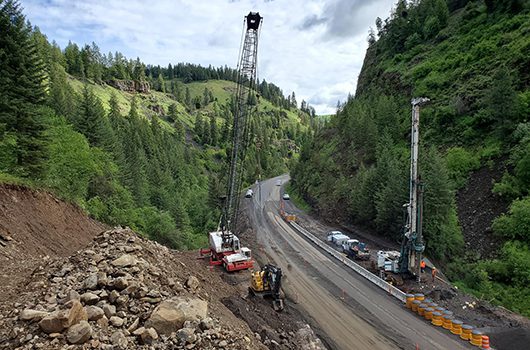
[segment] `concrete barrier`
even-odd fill
[[[316,245],[323,249],[329,254],[347,266],[366,279],[394,297],[404,304],[406,301],[406,294],[397,288],[390,284],[380,278],[349,259],[344,259],[344,255],[340,253],[323,242],[311,233],[293,221],[289,222],[289,223],[296,231],[300,233]]]

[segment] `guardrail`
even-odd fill
[[[360,275],[399,300],[404,303],[406,302],[406,294],[397,288],[383,280],[369,271],[347,258],[345,256],[329,246],[316,237],[311,233],[293,221],[289,222],[289,223],[295,230],[299,232],[315,244],[340,261]]]

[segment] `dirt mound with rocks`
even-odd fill
[[[138,348],[161,349],[171,348],[180,349],[266,349],[246,324],[235,316],[219,301],[234,294],[233,288],[223,282],[217,271],[211,271],[191,253],[173,251],[159,244],[143,239],[130,230],[121,228],[104,232],[97,236],[91,244],[69,257],[42,260],[26,282],[26,290],[10,301],[1,301],[5,305],[0,316],[0,349],[52,349],[61,348],[124,349]]]

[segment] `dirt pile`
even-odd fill
[[[155,349],[175,348],[182,349],[257,349],[264,348],[245,323],[234,316],[218,299],[228,297],[234,292],[227,285],[224,289],[215,286],[225,285],[216,272],[207,269],[189,253],[178,253],[156,243],[142,239],[129,229],[115,229],[98,235],[89,246],[67,258],[45,259],[27,281],[27,290],[9,302],[9,306],[0,316],[0,348],[45,349],[54,349],[70,344],[87,344],[94,349],[119,349],[138,348],[146,344]],[[195,271],[199,279],[189,272]]]

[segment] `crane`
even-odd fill
[[[403,274],[411,274],[419,280],[420,276],[420,263],[422,259],[422,254],[425,248],[422,235],[423,203],[423,186],[419,174],[418,166],[419,144],[419,115],[420,107],[430,100],[427,98],[416,98],[411,101],[412,107],[411,146],[409,196],[409,202],[405,204],[407,214],[407,218],[404,230],[404,235],[402,243],[399,264],[399,272]]]
[[[235,271],[254,267],[250,249],[240,246],[240,241],[236,234],[238,227],[238,213],[240,201],[240,193],[243,180],[243,173],[242,169],[249,141],[249,121],[252,110],[251,101],[251,94],[255,93],[257,80],[257,53],[260,28],[263,19],[258,12],[249,12],[244,21],[244,38],[242,43],[237,67],[238,75],[235,101],[234,118],[232,128],[232,147],[230,155],[230,164],[228,176],[226,197],[224,203],[219,230],[209,233],[210,248],[200,250],[201,256],[209,255],[210,259],[210,265],[223,265],[227,271]]]

